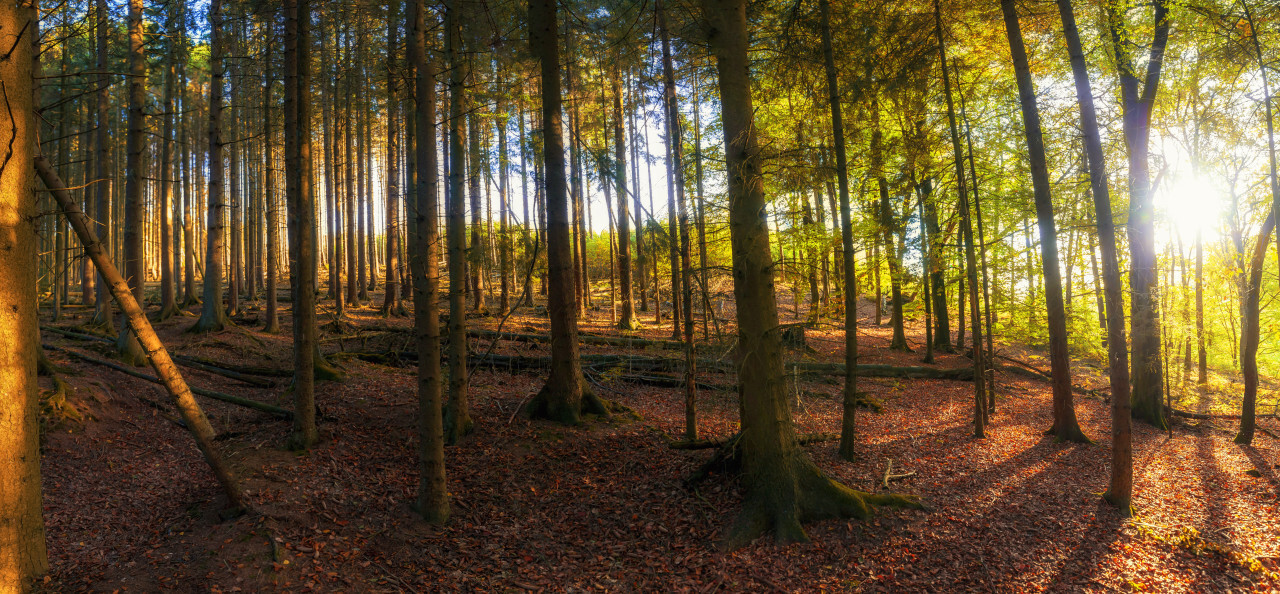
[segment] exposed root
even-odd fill
[[[722,545],[726,550],[733,550],[746,545],[759,536],[772,531],[778,542],[808,542],[802,523],[834,518],[866,519],[872,515],[874,507],[890,507],[926,509],[916,496],[897,494],[872,494],[854,490],[827,477],[804,454],[797,454],[779,464],[776,470],[782,471],[781,476],[772,476],[769,480],[770,488],[754,488],[748,494],[743,510],[724,538]],[[786,484],[775,484],[779,480],[792,482],[792,488],[786,488]]]
[[[586,415],[594,415],[607,420],[617,413],[631,412],[626,407],[598,397],[585,379],[579,379],[581,398],[576,404],[554,393],[549,386],[545,386],[523,407],[522,412],[531,419],[544,419],[567,425],[580,425]]]

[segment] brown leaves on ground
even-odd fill
[[[628,384],[606,370],[591,375],[599,394],[636,410],[641,420],[620,417],[572,428],[526,420],[513,413],[542,383],[539,373],[478,370],[470,386],[476,432],[446,452],[454,516],[446,527],[426,527],[410,510],[417,480],[414,370],[344,359],[348,381],[319,384],[317,400],[326,416],[320,445],[305,455],[280,450],[289,425],[258,413],[204,401],[259,513],[221,523],[219,491],[185,432],[140,398],[165,402],[158,387],[51,352],[55,362],[80,374],[68,377],[91,418],[82,429],[48,434],[43,459],[45,504],[53,590],[304,591],[1039,591],[1259,591],[1280,587],[1280,540],[1276,440],[1262,433],[1252,448],[1233,445],[1227,423],[1177,427],[1172,436],[1135,425],[1136,519],[1124,520],[1099,500],[1109,472],[1109,409],[1098,399],[1076,397],[1081,425],[1100,445],[1059,444],[1042,435],[1051,422],[1048,385],[1011,374],[1000,374],[998,406],[985,441],[971,439],[972,384],[951,381],[864,379],[859,386],[885,405],[883,414],[859,413],[859,463],[840,462],[833,441],[807,447],[824,471],[856,489],[878,492],[888,458],[896,473],[916,473],[892,484],[894,490],[921,495],[933,512],[883,510],[871,521],[826,521],[806,526],[811,543],[779,547],[767,538],[732,554],[720,553],[713,545],[737,512],[741,493],[732,477],[714,476],[692,492],[681,482],[710,452],[671,450],[666,442],[684,431],[681,390]],[[182,334],[188,318],[161,323],[161,335],[174,351],[244,364],[290,366],[289,334],[248,336],[235,330],[201,338]],[[795,417],[801,432],[839,432],[840,384],[808,377],[792,387]],[[699,402],[701,437],[724,437],[736,430],[737,404],[733,391],[702,391]],[[911,335],[915,353],[887,352],[889,329],[872,327],[864,317],[862,362],[919,365],[923,335]],[[284,387],[261,389],[185,368],[193,384],[288,406]],[[792,357],[839,362],[842,334],[829,328],[808,331],[812,353],[791,352]],[[405,341],[366,334],[325,342],[326,351],[359,351]],[[494,352],[546,356],[545,344],[501,342]],[[544,332],[546,320],[530,315],[509,320],[506,331]],[[606,309],[582,325],[585,332],[614,335]],[[373,309],[353,311],[351,321],[365,328],[386,326]],[[667,338],[671,332],[643,315],[645,337]],[[47,335],[46,340],[91,353],[95,345]],[[939,355],[937,366],[967,365],[958,355]],[[701,356],[722,357],[713,340],[703,343]],[[618,352],[617,348],[586,345],[583,353]]]

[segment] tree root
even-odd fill
[[[68,396],[74,393],[74,388],[63,379],[56,366],[48,359],[42,349],[38,355],[37,370],[39,375],[49,377],[53,384],[53,389],[47,392],[43,392],[40,397],[42,426],[53,428],[57,428],[68,422],[78,424],[83,422],[83,414],[72,404],[68,400]]]
[[[531,419],[544,419],[567,425],[580,425],[586,415],[594,415],[609,421],[614,414],[631,412],[629,408],[601,398],[596,395],[585,379],[578,380],[582,396],[578,402],[567,402],[555,395],[545,386],[522,407],[522,413]]]
[[[786,459],[775,469],[783,475],[770,477],[770,482],[775,488],[755,489],[748,493],[742,512],[726,534],[721,544],[726,551],[739,548],[771,530],[778,542],[807,542],[808,538],[802,526],[805,522],[836,518],[866,519],[873,515],[873,507],[887,507],[927,509],[916,496],[897,494],[873,494],[854,490],[829,478],[801,452]],[[787,488],[776,481],[790,481],[793,488]]]

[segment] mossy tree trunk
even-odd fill
[[[826,477],[800,449],[785,393],[780,335],[767,224],[763,215],[766,202],[763,189],[762,160],[756,135],[749,72],[746,0],[703,0],[703,11],[709,25],[708,39],[716,57],[726,149],[730,234],[735,296],[738,307],[738,340],[743,359],[738,362],[741,432],[739,444],[746,499],[742,513],[727,534],[724,543],[727,548],[740,547],[769,530],[781,541],[807,540],[801,523],[832,517],[867,517],[873,504],[917,505],[913,499],[899,496],[875,496],[850,489]]]

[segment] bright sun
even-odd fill
[[[1220,225],[1222,204],[1222,190],[1214,185],[1208,178],[1189,175],[1184,175],[1167,181],[1155,200],[1159,217],[1164,219],[1164,223],[1169,226],[1172,233],[1191,238],[1199,231],[1207,236],[1215,235]]]

